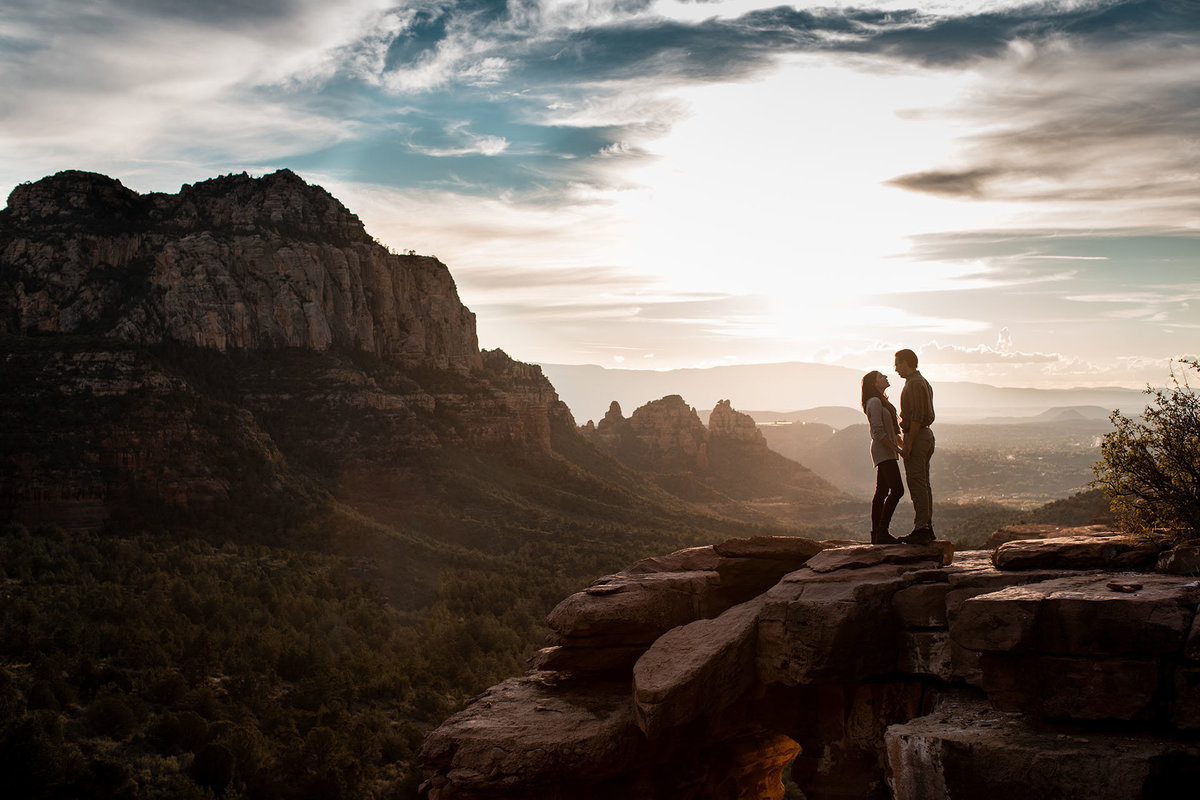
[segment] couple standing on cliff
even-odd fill
[[[910,543],[923,544],[936,539],[932,527],[932,496],[929,475],[929,463],[935,447],[935,439],[930,427],[934,420],[933,393],[931,386],[917,369],[918,357],[912,350],[904,349],[895,353],[895,372],[906,381],[901,394],[899,416],[885,394],[889,383],[887,376],[878,371],[870,372],[862,378],[862,405],[870,423],[871,453],[877,472],[876,488],[871,507],[871,543],[876,544]],[[914,529],[910,534],[896,539],[889,531],[891,518],[904,492],[897,459],[903,459],[905,473],[915,512]]]

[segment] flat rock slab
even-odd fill
[[[718,555],[730,558],[756,558],[780,560],[799,560],[803,562],[834,544],[799,537],[779,536],[757,536],[753,537],[728,540],[714,546],[714,550]]]
[[[1111,536],[1116,534],[1109,526],[1103,525],[1075,526],[1063,526],[1048,524],[1025,523],[1001,527],[988,536],[985,546],[988,550],[993,550],[1010,541],[1085,536]]]
[[[1189,634],[1200,598],[1200,581],[1148,573],[1079,575],[1017,586],[968,598],[950,619],[951,636],[958,644],[972,650],[988,652],[1039,653],[1053,655],[1137,655],[1181,653]],[[1109,583],[1140,583],[1138,591],[1112,591]]]
[[[1123,535],[1097,536],[1071,536],[1047,539],[1011,541],[999,546],[993,556],[993,565],[1002,570],[1044,569],[1051,568],[1086,569],[1153,569],[1164,544],[1160,542]]]
[[[1200,780],[1200,750],[1193,739],[1127,734],[1079,733],[1077,728],[1032,727],[1019,715],[997,712],[980,700],[945,703],[931,714],[888,729],[885,738],[889,784],[894,800],[930,800],[934,798],[1053,798],[1057,800],[1129,800],[1133,798],[1179,798],[1191,796]]]
[[[420,758],[457,789],[510,789],[526,784],[553,783],[620,773],[635,763],[644,738],[635,725],[627,681],[580,684],[561,680],[553,673],[534,673],[495,685],[427,736]]]
[[[682,550],[663,556],[650,557],[637,562],[623,571],[624,574],[633,575],[667,572],[715,571],[724,558],[718,554],[713,546],[700,546]]]
[[[946,566],[953,561],[954,547],[950,541],[936,540],[926,545],[865,545],[843,546],[825,550],[813,556],[806,565],[815,572],[826,573],[842,569],[859,569],[884,564],[909,564],[932,561],[936,566]]]

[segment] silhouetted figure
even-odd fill
[[[904,349],[895,353],[895,371],[906,381],[901,396],[900,428],[902,435],[900,454],[904,461],[905,475],[914,508],[914,530],[900,540],[909,543],[925,543],[936,538],[932,526],[932,494],[929,475],[929,463],[935,448],[935,440],[931,427],[935,417],[932,388],[918,370],[918,357],[912,350]]]
[[[862,378],[862,407],[868,419],[871,438],[871,455],[876,468],[876,486],[871,507],[871,544],[893,544],[899,541],[889,533],[890,522],[897,505],[904,493],[898,461],[901,452],[898,439],[899,429],[895,407],[887,399],[886,390],[889,385],[889,379],[879,371],[871,371]]]

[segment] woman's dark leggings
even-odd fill
[[[891,519],[899,501],[904,496],[904,488],[897,459],[882,461],[877,467],[877,480],[871,508],[872,532],[874,536],[888,532]]]

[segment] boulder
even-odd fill
[[[1107,536],[1087,535],[1035,540],[1011,541],[1000,546],[993,554],[993,565],[1002,570],[1045,569],[1061,568],[1074,569],[1151,569],[1155,564],[1163,545],[1153,540],[1120,535]]]
[[[720,577],[714,570],[633,575],[614,575],[601,579],[583,591],[575,593],[558,604],[547,617],[547,624],[564,640],[588,639],[594,642],[647,646],[667,630],[699,618],[715,616],[729,606],[719,597]]]
[[[723,708],[742,698],[756,682],[755,665],[757,620],[764,603],[763,597],[737,606],[710,620],[699,620],[667,632],[637,661],[633,673],[633,697],[638,724],[647,735],[654,738],[667,728],[680,725]]]
[[[1009,541],[1029,540],[1085,536],[1110,536],[1114,533],[1108,525],[1094,525],[1074,527],[1047,524],[1024,523],[1001,527],[989,535],[985,545],[986,549],[993,551]]]
[[[580,642],[573,642],[569,645],[558,645],[541,648],[526,662],[531,670],[575,673],[581,675],[602,674],[627,671],[633,665],[646,649],[646,644],[623,646],[617,643],[584,640]]]
[[[440,771],[429,787],[429,799],[476,796],[472,792],[491,797],[521,787],[517,793],[523,797],[563,797],[562,787],[595,781],[628,770],[637,763],[644,738],[635,724],[626,681],[580,684],[563,680],[551,673],[534,673],[521,678],[510,679],[490,689],[427,736],[421,752],[422,761]],[[551,786],[544,795],[535,789],[540,785]]]
[[[1161,553],[1158,558],[1155,568],[1156,571],[1170,574],[1200,577],[1200,543],[1181,545]]]

